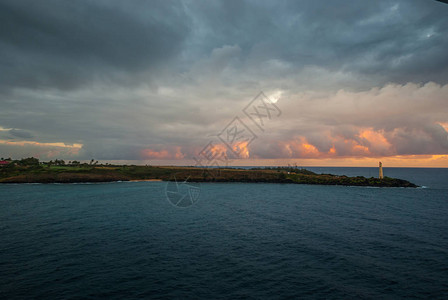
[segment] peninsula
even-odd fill
[[[69,183],[92,182],[133,181],[153,180],[170,181],[213,182],[235,182],[258,183],[283,183],[329,185],[358,186],[385,187],[418,187],[417,185],[405,180],[387,177],[382,178],[351,177],[342,175],[324,174],[317,174],[305,169],[290,167],[258,168],[249,169],[233,168],[201,168],[195,167],[149,166],[99,164],[92,160],[89,164],[76,162],[66,163],[60,159],[53,162],[41,163],[35,158],[28,158],[20,160],[10,160],[0,167],[0,183]]]

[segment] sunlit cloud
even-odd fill
[[[179,160],[184,158],[185,156],[186,155],[182,153],[181,147],[178,146],[174,147],[169,148],[171,149],[167,149],[155,150],[150,148],[146,148],[141,151],[141,159],[174,159]]]
[[[267,95],[268,99],[274,103],[277,103],[282,96],[283,92],[283,91],[280,90],[276,90],[270,93],[267,93]]]
[[[248,146],[248,142],[244,141],[240,141],[242,142],[238,142],[234,143],[233,147],[233,151],[238,154],[238,158],[249,158],[250,156],[250,151]]]
[[[448,133],[448,122],[444,123],[440,122],[438,124],[443,127],[446,132]]]
[[[31,156],[40,158],[45,159],[50,159],[63,157],[64,158],[76,158],[80,153],[83,147],[83,144],[73,143],[75,144],[69,144],[61,142],[57,142],[49,143],[45,142],[29,141],[22,141],[0,140],[0,152],[5,156],[13,156],[18,154],[22,157],[26,157]]]
[[[0,140],[0,144],[16,146],[26,146],[28,145],[42,147],[58,147],[63,148],[78,149],[78,150],[82,148],[84,146],[81,144],[66,144],[61,142],[51,143],[45,143],[34,141],[16,141]]]

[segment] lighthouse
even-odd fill
[[[379,179],[383,179],[384,178],[383,173],[382,162],[379,162]]]

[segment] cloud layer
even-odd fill
[[[448,5],[435,1],[309,1],[140,1],[18,1],[0,0],[0,153],[4,156],[19,156],[37,155],[43,158],[118,160],[161,159],[184,161],[192,158],[236,116],[244,116],[241,110],[261,91],[276,101],[283,113],[281,117],[270,122],[269,128],[247,147],[246,157],[257,159],[381,157],[400,155],[448,155],[448,57],[445,53],[448,48]]]

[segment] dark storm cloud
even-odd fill
[[[180,8],[173,7],[169,1],[134,2],[76,1],[53,0],[37,1],[7,1],[1,0],[0,5],[0,63],[2,67],[0,82],[1,86],[45,87],[67,89],[98,80],[118,79],[128,81],[128,77],[135,77],[140,73],[164,63],[180,51],[183,41],[188,35],[188,20]]]
[[[265,60],[278,59],[291,65],[291,72],[297,73],[307,66],[319,66],[331,71],[341,71],[369,77],[371,81],[382,84],[390,81],[404,83],[409,81],[420,82],[433,81],[446,84],[448,76],[446,68],[448,57],[444,52],[448,47],[448,22],[445,5],[430,0],[394,1],[291,1],[133,1],[129,2],[113,1],[15,1],[1,0],[0,5],[0,53],[2,70],[0,82],[3,86],[46,87],[67,89],[94,82],[112,80],[116,84],[131,84],[144,80],[138,77],[157,66],[167,68],[167,64],[182,61],[181,52],[192,55],[190,59],[195,60],[224,45],[238,45],[242,50],[244,67],[253,68]]]
[[[448,20],[446,16],[447,7],[434,1],[413,0],[409,1],[322,1],[259,1],[249,2],[237,1],[209,2],[205,5],[192,1],[194,8],[190,9],[199,23],[205,28],[200,37],[208,42],[203,44],[203,48],[210,50],[219,45],[239,45],[247,57],[246,63],[252,68],[264,60],[278,59],[292,65],[291,73],[296,73],[307,66],[319,66],[331,71],[339,70],[369,77],[370,83],[383,84],[391,81],[402,83],[410,81],[419,82],[435,81],[442,84],[447,82],[448,74],[446,68],[448,57],[444,53],[448,45]]]

